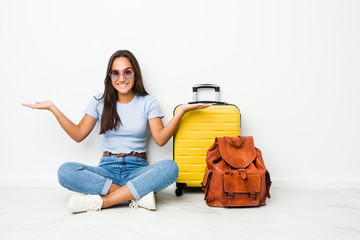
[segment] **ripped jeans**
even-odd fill
[[[149,165],[146,159],[133,156],[119,157],[115,155],[102,157],[98,167],[89,166],[84,164],[73,162],[67,162],[61,165],[58,170],[58,175],[59,183],[64,187],[72,191],[88,194],[99,195],[106,196],[112,184],[115,184],[121,186],[127,185],[133,196],[137,199],[141,198],[151,191],[158,192],[164,189],[173,183],[178,178],[178,165],[172,160],[164,160],[157,162],[152,165]]]

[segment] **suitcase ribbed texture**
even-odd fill
[[[240,136],[240,111],[235,105],[214,105],[204,109],[189,112],[184,115],[181,121],[178,129],[174,136],[174,161],[179,165],[179,176],[176,182],[179,183],[184,183],[189,187],[201,187],[201,182],[202,182],[206,166],[206,157],[207,151],[214,141],[215,137],[232,136]],[[178,106],[173,113],[175,114],[178,109]]]

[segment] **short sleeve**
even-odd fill
[[[91,116],[97,120],[98,120],[100,115],[98,106],[100,101],[99,99],[101,98],[102,94],[98,93],[100,94],[97,94],[92,98],[87,106],[83,111],[86,114]]]
[[[147,110],[146,108],[147,118],[148,120],[154,118],[158,117],[162,118],[164,117],[161,112],[160,106],[157,100],[153,96],[149,95],[148,94],[146,104]]]

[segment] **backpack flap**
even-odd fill
[[[252,136],[244,137],[227,137],[217,138],[219,146],[220,153],[223,160],[233,168],[240,169],[245,169],[255,160],[256,156],[256,152],[254,142]]]

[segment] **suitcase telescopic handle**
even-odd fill
[[[215,84],[197,84],[199,85],[194,85],[193,88],[193,92],[198,92],[196,91],[200,88],[211,88],[215,90],[215,92],[220,92],[220,86],[219,86]]]
[[[220,86],[219,86],[215,84],[197,84],[199,85],[194,85],[193,88],[193,102],[197,102],[197,95],[198,89],[205,88],[210,88],[215,90],[215,102],[219,102],[219,96],[220,90]]]

